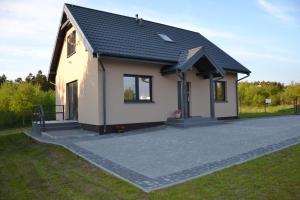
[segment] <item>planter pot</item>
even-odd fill
[[[181,118],[181,114],[180,113],[176,113],[178,114],[175,114],[175,118]]]

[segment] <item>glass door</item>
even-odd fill
[[[72,81],[74,82],[67,83],[66,91],[67,93],[67,103],[68,115],[68,119],[73,120],[78,120],[78,85],[77,81]]]

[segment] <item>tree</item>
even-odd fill
[[[241,105],[254,106],[262,106],[264,105],[264,101],[267,97],[272,99],[272,105],[278,105],[283,103],[283,94],[286,88],[283,83],[275,82],[258,81],[256,82],[243,82],[239,84],[239,97],[240,103]]]
[[[129,88],[127,88],[124,92],[124,99],[127,100],[133,100],[135,96],[134,91],[130,86]]]
[[[10,104],[9,106],[11,111],[21,114],[22,118],[22,122],[24,126],[25,124],[25,117],[31,115],[33,105],[37,104],[39,92],[39,87],[30,83],[26,83],[22,82],[24,83],[19,84],[16,90],[12,96],[11,97]]]
[[[18,78],[14,80],[16,81],[14,82],[18,83],[22,83],[23,81],[21,77]]]
[[[16,84],[11,84],[13,83],[6,82],[5,84],[4,82],[0,88],[0,112],[5,112],[9,111],[11,98],[12,96],[16,91]]]
[[[1,77],[0,75],[0,86],[5,82],[7,81],[7,78],[4,73]]]
[[[44,75],[43,74],[41,70],[39,70],[35,78],[36,83],[40,85],[41,89],[44,91],[48,91],[50,88],[50,83],[48,81],[46,76]]]
[[[36,75],[35,77],[32,73],[28,73],[30,74],[25,78],[25,80],[27,83],[38,84],[41,88],[44,91],[48,91],[49,89],[53,89],[52,85],[50,83],[47,79],[47,77],[43,74],[41,70],[39,70]]]
[[[23,124],[30,122],[32,115],[32,105],[42,105],[46,112],[55,112],[55,94],[53,90],[46,91],[42,91],[39,85],[30,83],[23,82],[19,83],[6,81],[5,83],[1,85],[0,90],[0,128],[5,128],[15,126],[21,123]]]
[[[287,103],[291,104],[293,101],[295,97],[299,97],[300,95],[300,83],[292,83],[291,85],[287,86],[283,94],[283,98],[285,102],[286,103]]]
[[[35,77],[32,73],[28,73],[30,74],[25,78],[25,80],[27,83],[31,83],[35,84]]]

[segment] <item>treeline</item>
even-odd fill
[[[38,71],[36,75],[33,75],[31,72],[23,81],[22,78],[18,78],[15,80],[7,80],[7,77],[4,75],[0,76],[0,128],[5,128],[18,126],[23,125],[30,125],[32,118],[32,109],[33,105],[41,104],[45,108],[49,108],[49,110],[53,110],[55,105],[55,99],[54,86],[48,82],[47,77],[41,72],[43,71]]]
[[[277,82],[267,82],[263,81],[261,82],[243,82],[239,83],[238,91],[239,93],[239,101],[241,106],[263,106],[266,98],[273,100],[271,105],[292,105],[295,97],[300,96],[300,83],[298,83],[292,82],[291,84],[287,85]]]

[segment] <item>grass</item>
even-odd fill
[[[153,199],[157,200],[161,199],[165,200],[170,199],[213,199],[300,199],[300,145],[295,146],[246,163],[223,170],[204,177],[199,178],[168,188],[152,192],[148,194],[123,181],[108,174],[61,147],[39,143],[20,133],[19,129],[14,130],[9,130],[0,131],[0,199],[10,200],[11,199],[75,199],[137,199],[144,200]]]
[[[265,113],[265,107],[244,106],[243,105],[240,109],[240,117],[243,118],[248,118],[263,117],[278,116],[289,115],[294,114],[294,110],[293,105],[281,105],[277,106],[267,106],[266,111]]]
[[[17,128],[13,128],[3,129],[1,130],[0,128],[0,136],[14,134],[23,133],[21,132],[27,131],[31,129],[31,127],[21,127]]]

